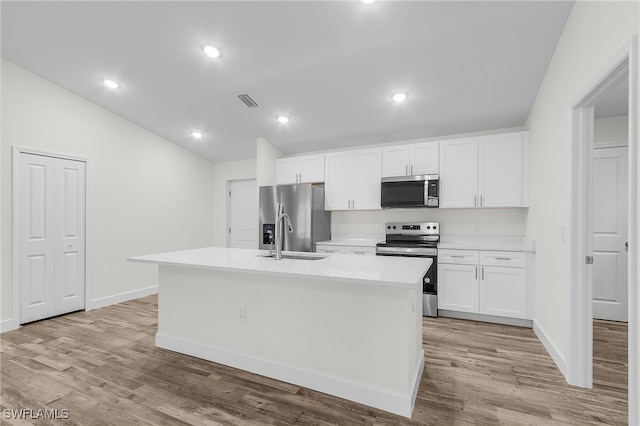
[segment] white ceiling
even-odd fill
[[[368,5],[355,1],[234,1],[24,2],[1,1],[1,36],[3,57],[166,138],[213,161],[255,158],[256,138],[263,137],[287,154],[519,126],[523,126],[573,3],[568,1],[381,1]],[[205,57],[200,49],[203,43],[217,44],[224,53],[218,60]],[[395,104],[389,99],[392,91],[405,90],[410,96],[404,104]],[[260,106],[249,110],[236,96],[247,92]],[[120,81],[122,88],[112,91],[100,84],[104,76]],[[276,114],[290,114],[291,122],[283,126],[275,121]],[[201,141],[193,141],[188,132],[199,129],[206,135]]]

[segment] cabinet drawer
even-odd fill
[[[321,253],[343,254],[345,252],[344,250],[344,246],[328,245],[316,245],[316,252]]]
[[[374,247],[358,246],[344,246],[344,253],[346,254],[361,255],[376,255],[376,248]]]
[[[491,251],[482,251],[480,254],[480,265],[493,266],[516,267],[526,268],[526,252]]]
[[[479,252],[471,250],[461,250],[439,249],[438,252],[438,263],[453,264],[478,265],[479,261]]]

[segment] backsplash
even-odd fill
[[[384,233],[384,223],[389,222],[417,222],[436,221],[440,222],[441,235],[480,235],[521,236],[525,233],[528,209],[524,208],[507,208],[503,209],[388,209],[377,211],[332,211],[332,223],[331,230],[332,234],[379,234]]]

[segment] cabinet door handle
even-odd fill
[[[483,206],[483,196],[481,193],[480,198],[480,206]]]
[[[413,164],[411,164],[410,167],[410,175],[413,175]]]
[[[474,195],[474,207],[477,207],[477,195]]]
[[[493,259],[498,260],[508,261],[512,260],[511,258],[507,257],[496,257]]]
[[[462,255],[450,255],[451,258],[463,258],[466,256]]]
[[[482,271],[482,278],[480,279],[484,280],[484,267],[485,266],[481,267]]]

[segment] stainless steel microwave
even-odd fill
[[[384,208],[415,208],[420,207],[435,208],[439,207],[439,175],[417,175],[413,176],[385,177],[381,181],[381,206]]]

